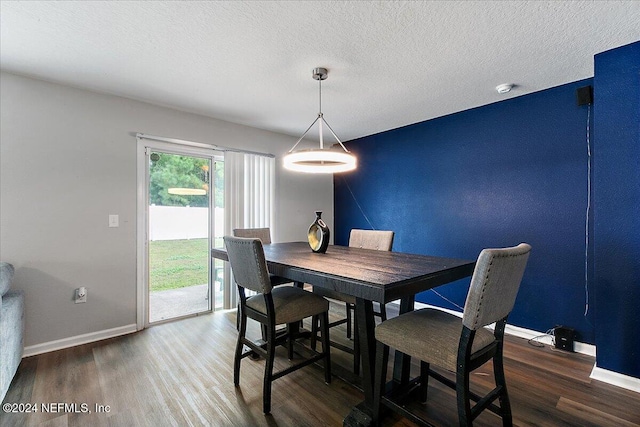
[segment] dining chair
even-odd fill
[[[478,257],[463,311],[462,318],[437,309],[422,309],[406,313],[382,323],[375,328],[376,346],[376,356],[374,384],[374,424],[379,425],[383,405],[420,425],[432,425],[407,409],[404,405],[410,393],[417,392],[421,401],[426,402],[429,376],[456,390],[459,426],[471,426],[473,420],[486,408],[502,417],[502,426],[512,426],[512,418],[503,365],[503,347],[504,331],[508,315],[513,308],[531,248],[528,244],[522,243],[516,247],[482,250]],[[388,389],[386,384],[386,372],[390,347],[421,361],[419,377],[403,385]],[[486,395],[482,397],[470,391],[470,373],[490,360],[493,361],[495,388]],[[432,365],[455,373],[455,381],[432,369]],[[486,326],[496,322],[492,333]],[[472,407],[470,400],[476,402]],[[494,403],[498,398],[499,406]]]
[[[239,228],[233,229],[233,237],[252,238],[256,238],[260,239],[263,245],[272,243],[271,237],[270,228],[266,227],[267,228]],[[269,277],[273,286],[291,283],[293,282],[289,279],[269,273]],[[238,313],[236,317],[236,328],[239,329],[240,325],[240,304],[237,308]],[[263,336],[266,332],[263,325]],[[295,284],[299,287],[302,287],[302,285]]]
[[[352,348],[331,340],[332,346],[346,352],[354,355],[354,373],[359,375],[360,359],[360,350],[357,324],[355,316],[352,316],[352,312],[355,312],[355,305],[356,301],[355,297],[338,292],[330,289],[318,287],[314,287],[313,292],[326,298],[345,303],[346,313],[346,317],[342,319],[329,323],[329,328],[341,325],[346,323],[346,332],[347,338],[353,337],[354,344]],[[394,231],[352,229],[350,233],[349,242],[349,247],[385,251],[390,251],[393,245]],[[380,317],[383,321],[386,320],[386,312],[384,304],[380,304],[379,311],[374,310],[374,315]],[[317,321],[312,321],[312,348],[315,344],[314,336],[317,336]],[[353,319],[353,335],[352,332],[352,317]]]
[[[331,383],[328,317],[329,302],[322,297],[294,286],[284,286],[274,287],[270,280],[261,240],[257,238],[239,238],[225,235],[224,239],[229,261],[237,287],[240,301],[240,324],[234,360],[234,385],[239,386],[241,359],[257,353],[265,359],[263,386],[263,413],[268,414],[271,410],[271,390],[273,381],[287,374],[324,358],[325,382]],[[322,352],[312,351],[312,356],[275,373],[274,364],[276,345],[288,344],[288,358],[293,359],[293,343],[299,336],[299,324],[303,319],[317,315],[320,319],[322,344]],[[266,326],[266,336],[264,341],[254,342],[246,337],[247,321],[248,317]],[[286,324],[286,331],[276,335],[276,325]],[[253,296],[247,297],[245,290],[251,290],[257,293]],[[245,351],[245,345],[249,350]]]
[[[272,243],[270,231],[270,228],[237,228],[233,230],[233,237],[252,238],[256,238],[260,239],[263,245],[270,244]],[[293,282],[289,279],[271,274],[270,273],[270,278],[272,285],[276,286],[282,284],[291,283]]]

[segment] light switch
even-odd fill
[[[109,214],[109,227],[111,228],[115,227],[119,227],[119,215],[115,214]]]

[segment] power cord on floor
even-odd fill
[[[552,345],[555,345],[555,328],[552,328],[548,330],[543,334],[539,335],[529,339],[528,342],[532,346],[540,348],[545,346],[545,344],[541,342],[537,341],[538,340],[547,336],[551,336],[552,338]]]

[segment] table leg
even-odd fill
[[[372,419],[371,419],[373,399],[373,382],[375,366],[375,322],[373,314],[373,305],[371,301],[357,298],[355,308],[355,313],[357,320],[358,331],[362,361],[362,372],[363,374],[362,385],[365,398],[364,402],[353,408],[349,415],[343,421],[343,426],[367,426],[371,425]]]

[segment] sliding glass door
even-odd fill
[[[144,141],[139,156],[145,161],[138,164],[144,168],[144,175],[139,174],[141,198],[138,224],[145,233],[139,233],[139,247],[142,289],[143,304],[139,305],[143,318],[138,317],[144,326],[179,318],[205,313],[222,306],[224,294],[222,264],[213,261],[209,253],[217,239],[222,240],[224,221],[224,159],[222,154],[215,151],[155,141]]]
[[[211,245],[211,210],[210,173],[213,163],[211,159],[152,150],[149,156],[148,219],[148,261],[149,323],[157,322],[211,310],[211,275],[209,249]]]
[[[220,309],[227,309],[236,307],[236,290],[232,283],[228,264],[210,257],[211,247],[222,247],[224,234],[230,235],[235,228],[271,227],[274,214],[275,174],[275,160],[272,155],[234,150],[222,147],[211,148],[201,143],[137,134],[138,146],[138,209],[137,228],[138,254],[137,321],[138,329],[142,329],[152,324]]]

